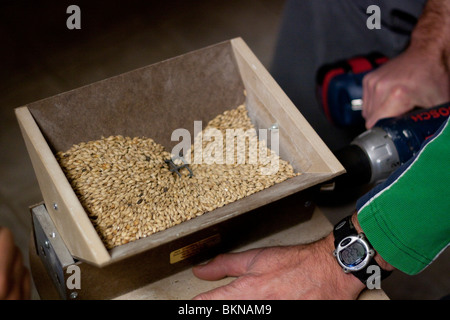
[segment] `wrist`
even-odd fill
[[[358,279],[349,273],[344,273],[341,267],[336,260],[333,254],[335,248],[334,243],[334,237],[332,231],[328,236],[321,240],[317,244],[321,249],[324,256],[327,262],[328,270],[322,270],[333,276],[333,280],[332,281],[336,289],[341,291],[353,295],[355,299],[366,286]]]
[[[411,35],[410,44],[407,51],[412,52],[416,52],[426,59],[437,62],[441,66],[443,66],[448,74],[450,63],[450,44],[450,3],[446,0],[430,0],[425,7],[424,11]]]
[[[375,260],[382,269],[387,271],[391,271],[395,270],[395,268],[383,259],[379,253],[374,249],[375,250],[375,254],[374,258]],[[364,232],[361,227],[358,220],[356,211],[352,216],[352,222],[355,228],[358,233],[362,233]]]

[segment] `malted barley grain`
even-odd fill
[[[289,163],[281,159],[271,150],[267,148],[265,142],[256,140],[257,148],[250,148],[250,138],[246,139],[244,145],[239,146],[233,138],[232,145],[227,145],[225,137],[228,129],[242,129],[248,133],[249,138],[257,134],[244,105],[242,105],[235,109],[226,111],[209,122],[202,134],[213,128],[219,130],[223,137],[223,159],[227,159],[226,154],[234,150],[232,163],[208,164],[210,159],[220,155],[214,147],[213,143],[218,143],[213,139],[200,140],[196,136],[191,147],[191,160],[194,158],[196,148],[202,148],[205,160],[202,164],[193,163],[189,165],[195,176],[189,178],[187,169],[181,169],[181,178],[169,171],[165,160],[170,159],[172,155],[151,138],[114,136],[104,137],[96,141],[82,142],[66,151],[57,153],[56,157],[100,237],[108,249],[145,237],[196,217],[298,175]],[[269,167],[271,159],[278,161],[278,170],[272,174],[262,175],[260,169]],[[249,160],[260,154],[267,155],[266,163],[253,163]]]

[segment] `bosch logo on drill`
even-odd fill
[[[432,119],[436,119],[442,117],[448,117],[450,114],[450,106],[443,106],[443,107],[436,109],[432,109],[416,114],[411,115],[411,119],[415,122],[422,121],[424,121]]]

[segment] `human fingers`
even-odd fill
[[[28,269],[24,266],[23,259],[21,252],[17,248],[16,253],[16,257],[14,267],[12,283],[12,287],[10,295],[7,299],[14,300],[26,300],[30,299],[31,291],[31,280],[30,275]]]
[[[0,299],[5,299],[9,294],[11,287],[11,282],[15,256],[15,251],[16,249],[14,243],[13,236],[10,230],[4,227],[0,227]]]
[[[366,115],[366,128],[369,129],[373,127],[379,120],[385,118],[398,116],[405,113],[410,110],[414,108],[414,106],[405,88],[401,86],[396,86],[391,89],[386,97],[382,103],[376,108],[372,108],[371,112]]]
[[[362,115],[366,122],[366,128],[368,129],[373,126],[375,119],[384,118],[383,114],[392,110],[382,107],[385,101],[389,100],[392,91],[393,81],[389,73],[386,77],[386,68],[382,67],[366,75],[363,79],[363,102]]]
[[[16,248],[14,255],[14,259],[12,271],[10,277],[10,285],[9,292],[6,298],[8,300],[20,300],[21,298],[22,287],[23,267],[23,263],[22,256],[19,250]]]
[[[254,257],[260,250],[256,249],[238,253],[233,253],[221,254],[219,255],[209,262],[203,265],[194,266],[193,271],[194,275],[199,278],[205,280],[218,280],[228,276],[237,277],[245,273],[247,270],[250,263]]]
[[[20,256],[16,250],[15,255],[13,269],[10,277],[9,286],[9,291],[6,297],[6,300],[20,300],[21,295],[21,291],[22,283],[21,285],[22,269],[22,265],[21,267],[22,260]]]
[[[32,299],[31,298],[31,276],[29,270],[26,268],[24,268],[23,271],[22,281],[21,288],[21,299],[26,300]]]
[[[241,289],[241,283],[244,278],[238,278],[233,281],[227,285],[216,288],[206,292],[200,294],[194,297],[193,300],[243,300],[251,298],[247,296],[248,292],[248,288],[244,289]]]
[[[363,94],[362,98],[363,102],[362,113],[363,118],[366,119],[372,108],[372,101],[374,98],[373,90],[374,92],[372,76],[373,78],[373,73],[368,73],[370,74],[365,75],[363,79]]]

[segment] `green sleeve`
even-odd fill
[[[430,138],[415,157],[392,175],[387,181],[370,192],[357,202],[358,220],[364,232],[376,251],[389,263],[398,269],[410,275],[417,274],[429,265],[449,245],[450,239],[450,126],[448,121],[436,134]]]

